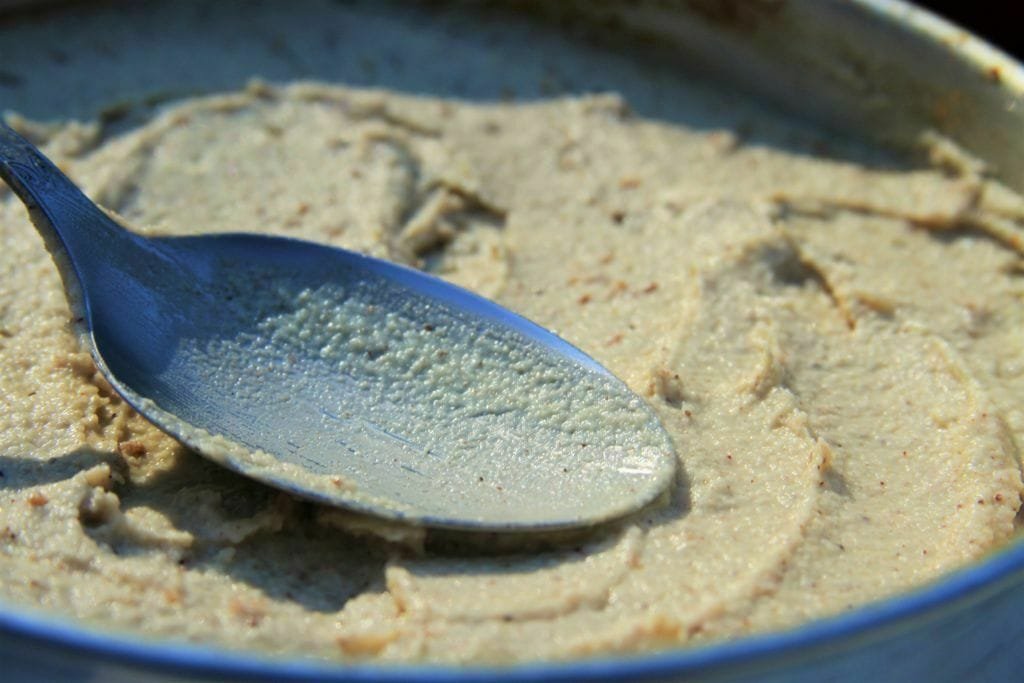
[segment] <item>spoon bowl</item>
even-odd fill
[[[345,250],[287,238],[253,234],[218,234],[193,237],[144,237],[123,227],[98,207],[32,145],[0,121],[0,174],[27,207],[61,272],[71,308],[99,369],[123,398],[150,421],[197,452],[247,476],[312,500],[386,518],[441,528],[473,530],[544,530],[591,525],[630,513],[653,501],[673,480],[676,458],[670,441],[649,407],[598,363],[556,335],[483,298],[424,273]]]

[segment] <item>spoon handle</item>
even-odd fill
[[[89,258],[90,254],[100,257],[112,240],[122,241],[131,234],[122,228],[94,203],[54,164],[42,154],[39,149],[16,132],[0,118],[0,176],[11,188],[28,210],[32,222],[43,237],[49,250],[60,252],[74,262],[81,258]]]

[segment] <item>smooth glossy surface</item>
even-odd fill
[[[57,168],[5,125],[0,130],[0,174],[22,199],[60,268],[73,310],[79,313],[98,366],[125,399],[158,426],[198,452],[244,474],[308,498],[388,518],[443,528],[482,530],[558,529],[596,523],[632,512],[658,497],[674,476],[675,456],[668,438],[645,403],[592,359],[551,333],[478,296],[420,272],[339,249],[289,239],[247,234],[146,238],[122,228],[86,198]]]

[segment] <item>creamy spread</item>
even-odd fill
[[[424,540],[421,551],[363,533],[367,523],[254,483],[189,452],[129,409],[104,381],[74,334],[57,271],[17,199],[0,189],[0,393],[0,599],[17,608],[33,608],[114,632],[271,654],[385,661],[499,662],[572,658],[683,646],[793,626],[925,584],[1011,540],[1021,499],[1020,444],[1024,438],[1024,201],[938,137],[926,139],[937,167],[881,163],[870,154],[819,154],[797,126],[790,145],[747,139],[735,120],[736,102],[710,127],[633,113],[621,96],[579,94],[495,103],[298,81],[175,102],[116,136],[77,123],[40,128],[13,116],[94,197],[144,234],[264,230],[346,247],[426,269],[471,288],[552,329],[602,363],[648,401],[674,442],[680,472],[665,504],[571,542],[487,550]]]

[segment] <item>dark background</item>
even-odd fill
[[[1020,0],[916,0],[916,4],[925,7],[966,28],[1006,51],[1016,55],[1019,59],[1024,58],[1024,1]]]

